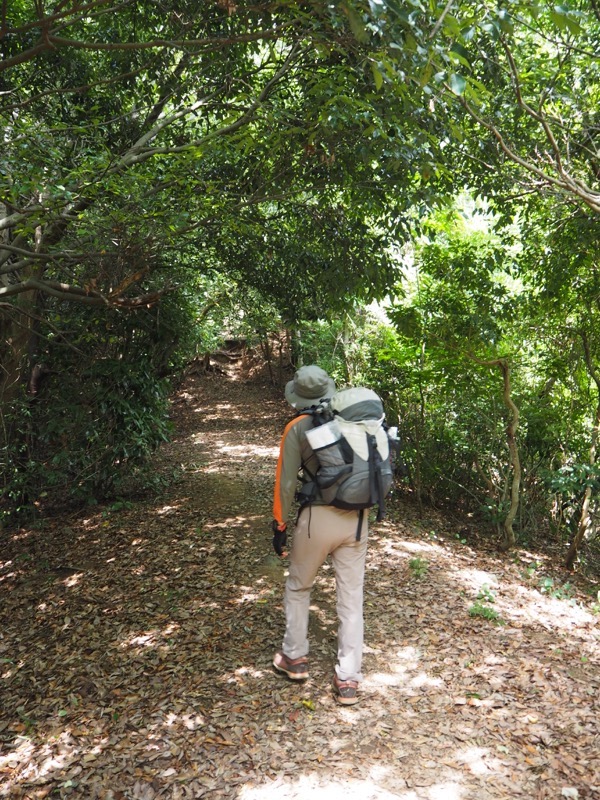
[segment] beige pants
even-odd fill
[[[294,659],[308,654],[309,646],[307,637],[311,589],[319,569],[329,555],[331,555],[336,581],[337,613],[339,622],[338,633],[338,661],[335,671],[341,680],[362,680],[361,671],[363,643],[363,594],[364,572],[368,534],[368,512],[365,510],[360,541],[356,540],[359,516],[357,511],[346,511],[327,506],[317,506],[303,508],[294,532],[290,558],[290,567],[285,589],[284,603],[286,619],[286,628],[282,650],[288,657]]]

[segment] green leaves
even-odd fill
[[[377,90],[381,89],[383,85],[383,76],[377,65],[375,63],[371,63],[371,67],[375,84]]]
[[[449,77],[448,81],[451,91],[455,94],[459,96],[463,95],[466,89],[467,84],[465,78],[453,72]]]
[[[559,30],[568,32],[575,35],[582,33],[583,29],[577,18],[581,14],[576,10],[572,9],[564,5],[557,4],[550,10],[549,15],[551,21]]]
[[[362,16],[351,0],[345,0],[342,4],[342,8],[348,19],[351,30],[358,42],[365,43],[369,40],[369,33],[366,27]],[[374,3],[375,7],[378,12],[379,8],[377,3]]]

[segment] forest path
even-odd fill
[[[348,709],[336,705],[330,687],[336,644],[335,590],[331,569],[323,568],[315,586],[311,616],[311,678],[301,686],[274,675],[270,661],[283,633],[282,595],[285,566],[270,550],[271,494],[279,437],[290,413],[279,392],[228,367],[222,374],[192,375],[174,398],[175,439],[156,456],[156,474],[167,486],[159,500],[124,503],[48,523],[44,528],[0,534],[2,547],[0,634],[0,797],[141,800],[197,798],[247,800],[480,800],[600,797],[599,630],[590,599],[565,586],[547,593],[543,558],[522,552],[506,557],[474,550],[442,517],[422,520],[400,498],[392,503],[387,521],[372,527],[366,573],[366,644],[361,704]],[[499,622],[469,614],[478,602],[480,615],[498,614]]]

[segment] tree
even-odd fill
[[[587,208],[595,215],[600,211],[600,196],[597,141],[598,73],[600,62],[596,46],[600,23],[599,10],[595,2],[581,2],[573,6],[550,3],[531,4],[513,0],[500,6],[485,1],[472,4],[461,3],[455,9],[448,5],[437,31],[440,59],[433,46],[430,71],[439,69],[430,86],[442,108],[454,117],[450,130],[466,174],[471,174],[471,186],[478,186],[489,195],[547,194],[571,205]],[[463,112],[462,122],[455,115],[460,108]]]
[[[595,226],[594,221],[585,210],[577,209],[568,216],[563,216],[563,207],[541,202],[532,205],[523,223],[523,250],[520,257],[521,271],[529,293],[527,312],[530,326],[535,332],[544,354],[541,366],[545,375],[547,388],[543,394],[544,398],[564,394],[566,399],[560,442],[560,455],[549,467],[552,471],[549,485],[558,491],[561,498],[562,515],[570,519],[570,540],[565,561],[570,569],[585,538],[594,532],[593,518],[598,490],[596,459],[598,419],[598,364],[600,356],[596,332],[598,325],[598,277]]]
[[[520,416],[511,385],[511,363],[520,350],[514,330],[519,303],[518,295],[507,279],[514,259],[504,242],[491,232],[470,230],[458,212],[434,216],[425,226],[426,235],[415,253],[414,277],[390,314],[399,334],[414,343],[414,369],[419,376],[419,411],[414,423],[415,473],[418,481],[433,482],[449,496],[457,495],[456,488],[479,498],[480,509],[488,504],[491,515],[503,532],[503,542],[508,548],[516,543],[513,526],[520,500],[521,466],[516,436]],[[502,377],[500,394],[506,418],[503,441],[502,420],[496,408],[498,389],[487,375],[476,375],[481,369],[498,368]],[[425,479],[425,464],[432,475]],[[503,448],[509,453],[507,461],[502,453]],[[423,487],[416,486],[420,496]]]
[[[294,206],[314,215],[315,194],[353,179],[352,203],[379,196],[369,210],[376,213],[386,206],[388,219],[407,201],[388,204],[371,160],[377,154],[394,166],[398,178],[409,156],[401,153],[402,137],[387,136],[385,147],[365,147],[368,128],[382,130],[385,101],[374,93],[372,72],[365,73],[373,47],[356,30],[356,13],[350,4],[338,14],[327,8],[281,3],[264,10],[224,2],[163,5],[159,14],[153,3],[125,1],[115,14],[107,1],[99,0],[45,13],[24,3],[5,9],[0,70],[6,148],[1,167],[4,183],[0,198],[0,301],[9,312],[9,346],[4,349],[3,397],[19,384],[24,353],[34,351],[30,335],[43,318],[40,296],[100,307],[134,309],[154,303],[170,285],[166,280],[151,283],[159,253],[188,245],[198,250],[232,219],[268,203],[280,216]],[[138,239],[136,263],[125,269],[126,233],[135,229]],[[331,191],[319,213],[347,208]]]
[[[185,293],[220,273],[244,290],[257,289],[268,294],[288,321],[307,313],[310,305],[342,304],[353,292],[366,297],[382,292],[394,271],[386,250],[385,226],[396,226],[414,191],[410,179],[412,153],[404,148],[414,121],[391,117],[371,66],[381,33],[363,37],[354,4],[332,7],[281,2],[265,8],[218,2],[161,3],[126,0],[116,10],[104,0],[44,7],[20,2],[3,6],[0,40],[0,113],[5,147],[0,158],[0,262],[2,447],[6,465],[18,451],[18,472],[57,445],[36,446],[50,422],[38,391],[35,407],[21,401],[36,369],[53,376],[68,367],[74,376],[97,371],[106,378],[106,353],[134,358],[142,341],[151,349],[150,362],[164,364],[162,300],[169,294],[182,298],[179,330],[185,326]],[[150,339],[137,334],[148,317],[157,323]],[[94,344],[89,331],[106,331],[109,342]],[[399,180],[407,188],[390,199],[387,190]],[[126,392],[126,371],[121,371],[114,391]],[[35,424],[20,424],[34,408]]]

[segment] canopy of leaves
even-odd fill
[[[358,8],[276,3],[265,9],[226,2],[152,3],[127,0],[116,9],[102,0],[42,11],[25,3],[11,5],[1,42],[0,83],[5,146],[0,161],[3,240],[0,244],[1,295],[3,300],[33,289],[64,300],[131,307],[153,301],[166,284],[165,273],[153,282],[157,269],[175,270],[186,246],[197,253],[208,247],[213,269],[234,270],[253,283],[258,258],[266,264],[275,243],[273,232],[259,247],[260,227],[268,217],[291,218],[291,232],[279,221],[279,234],[288,240],[318,218],[300,276],[310,260],[316,273],[326,261],[329,272],[357,274],[350,290],[361,281],[350,250],[360,251],[368,292],[376,288],[380,255],[370,264],[368,251],[379,252],[379,240],[372,227],[355,223],[366,216],[397,226],[417,190],[415,156],[434,147],[416,120],[404,113],[414,107],[406,94],[403,107],[390,113],[375,66],[374,46],[381,40],[382,31],[363,32]],[[243,264],[244,254],[231,247],[251,231],[253,265]],[[331,226],[342,231],[347,245],[329,250]],[[137,241],[135,255],[123,257],[133,235]],[[279,294],[281,302],[294,303],[294,298]]]

